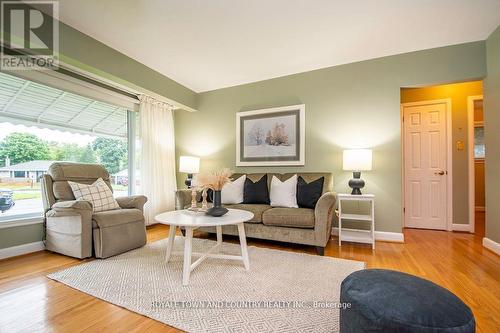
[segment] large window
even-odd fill
[[[109,171],[115,196],[124,196],[131,193],[129,175],[129,155],[128,134],[129,122],[135,122],[136,113],[129,111],[125,108],[54,88],[6,74],[0,72],[0,211],[0,221],[39,215],[43,212],[40,187],[41,176],[47,172],[49,166],[56,161],[65,161],[91,163],[100,163]]]

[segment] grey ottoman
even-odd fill
[[[475,321],[472,311],[456,296],[449,291],[427,280],[411,275],[395,271],[378,269],[370,269],[354,272],[342,281],[340,303],[350,303],[352,307],[340,310],[340,333],[381,332],[388,333],[397,332],[401,333],[408,332],[435,332],[458,333],[475,332]]]

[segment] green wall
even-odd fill
[[[239,111],[302,103],[306,104],[306,163],[305,167],[238,168],[237,171],[326,171],[335,174],[335,191],[343,192],[347,190],[346,182],[350,178],[350,174],[341,170],[341,155],[343,147],[368,146],[374,148],[374,171],[362,173],[367,182],[366,191],[377,195],[377,230],[401,232],[401,216],[400,107],[400,88],[422,86],[478,79],[486,77],[485,42],[478,42],[410,53],[339,66],[198,94],[182,86],[128,57],[62,23],[60,30],[62,60],[90,72],[132,87],[142,87],[200,111],[195,113],[176,111],[175,116],[177,155],[188,154],[202,156],[202,169],[212,169],[224,166],[235,168],[235,113]],[[40,240],[42,236],[41,224],[20,227],[0,229],[0,248],[8,247]],[[496,71],[496,81],[489,77],[491,94],[485,91],[485,103],[498,106],[498,66],[492,59],[498,52],[498,30],[488,41],[489,68]],[[499,172],[489,168],[487,193],[498,187]],[[487,234],[498,241],[499,230],[487,223]],[[489,221],[500,218],[500,210],[496,212],[489,210],[487,217]],[[489,114],[487,122],[500,122],[498,115]],[[185,174],[178,174],[178,185],[182,187]],[[493,98],[489,103],[487,94]],[[500,163],[497,159],[496,170]],[[494,162],[491,156],[488,162]],[[490,202],[489,207],[496,207]]]
[[[176,112],[175,120],[177,155],[196,155],[202,157],[202,171],[224,166],[233,168],[237,171],[254,172],[266,171],[279,172],[312,171],[333,172],[335,191],[347,192],[347,181],[350,177],[349,173],[342,171],[342,149],[354,147],[371,147],[374,151],[373,171],[363,173],[363,178],[368,182],[364,191],[376,194],[376,230],[401,233],[402,218],[401,199],[400,88],[422,86],[478,79],[486,77],[485,42],[470,43],[398,55],[317,70],[239,86],[198,94],[198,113]],[[235,168],[235,113],[241,111],[303,103],[306,105],[306,165],[302,167],[249,167]],[[184,174],[178,174],[178,186],[183,187]]]
[[[165,76],[138,62],[128,57],[106,45],[96,40],[61,22],[60,25],[60,52],[62,61],[91,73],[96,74],[102,77],[113,81],[136,89],[141,87],[173,100],[190,108],[196,109],[196,93]]]
[[[500,206],[498,203],[500,196],[500,114],[500,26],[489,37],[486,42],[487,52],[487,67],[488,73],[487,77],[484,81],[484,106],[485,126],[486,162],[485,166],[486,200],[486,237],[500,244]]]
[[[8,228],[4,228],[0,229],[0,249],[6,248],[19,245],[24,244],[40,241],[43,239],[43,223],[33,224],[27,225]]]

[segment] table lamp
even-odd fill
[[[372,170],[372,149],[349,149],[343,151],[343,170],[349,171],[353,171],[353,178],[349,180],[349,185],[352,189],[351,195],[361,195],[361,188],[365,187],[365,182],[360,178],[361,172],[359,171]]]
[[[185,181],[186,187],[191,188],[193,178],[193,174],[199,173],[199,169],[200,161],[199,157],[187,156],[180,156],[179,167],[179,172],[188,173],[187,178]]]

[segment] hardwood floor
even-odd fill
[[[417,275],[435,282],[453,292],[472,308],[476,319],[478,332],[498,332],[500,327],[500,257],[482,247],[481,242],[484,235],[484,213],[477,216],[476,234],[408,229],[404,230],[405,244],[381,242],[377,242],[375,252],[368,245],[347,243],[339,248],[333,237],[325,251],[325,255],[335,257],[362,261],[366,262],[369,268],[385,268],[398,270]],[[46,278],[46,274],[82,263],[83,261],[44,251],[0,261],[0,332],[177,332],[177,330],[158,322],[114,305],[108,303]],[[315,253],[314,248],[290,244],[282,244],[264,241],[249,240],[249,245],[275,248],[298,252]],[[148,228],[148,241],[152,242],[167,237],[168,227],[160,225]],[[213,237],[199,233],[198,237]],[[237,242],[236,238],[227,238],[233,242]]]

